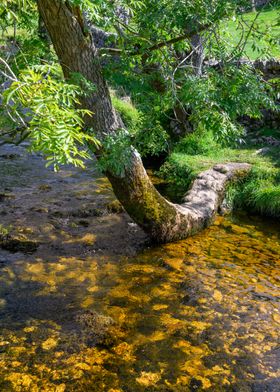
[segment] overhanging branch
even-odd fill
[[[168,46],[192,37],[195,34],[197,34],[203,31],[204,31],[210,27],[210,24],[205,25],[202,25],[197,28],[190,31],[188,31],[183,34],[168,40],[157,43],[152,45],[148,47],[143,50],[140,48],[136,50],[126,53],[130,56],[143,55],[147,54],[145,55],[147,56],[149,52],[153,51],[158,50],[166,46]],[[111,55],[118,56],[125,52],[124,51],[123,49],[115,48],[100,48],[99,52],[102,53],[107,53]]]

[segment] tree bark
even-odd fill
[[[200,34],[194,34],[191,38],[191,43],[192,49],[194,52],[191,58],[192,67],[194,68],[194,72],[197,76],[201,76],[202,74],[203,69],[204,53],[203,40]]]
[[[194,188],[198,194],[188,194],[194,199],[194,203],[187,198],[183,205],[172,204],[159,194],[151,182],[142,163],[141,157],[135,149],[131,146],[130,157],[130,163],[126,166],[123,175],[118,175],[110,171],[106,173],[117,197],[133,220],[154,240],[158,242],[167,242],[184,238],[202,229],[210,223],[222,200],[226,183],[234,173],[247,170],[247,167],[238,167],[224,168],[225,174],[218,170],[214,170],[202,177],[202,182],[194,183]],[[53,44],[66,78],[70,78],[71,72],[78,72],[95,85],[95,91],[89,95],[80,99],[83,107],[90,110],[94,113],[92,117],[87,117],[86,126],[92,128],[101,141],[108,135],[114,135],[124,126],[113,108],[108,87],[102,73],[102,69],[94,43],[84,27],[82,15],[79,9],[62,0],[38,0],[38,7]],[[206,192],[203,187],[206,183]]]

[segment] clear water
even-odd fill
[[[156,247],[142,246],[140,251],[135,244],[141,241],[136,229],[127,223],[121,214],[89,219],[89,226],[75,226],[78,218],[56,218],[43,212],[28,214],[28,203],[37,201],[51,209],[55,200],[64,199],[68,182],[61,183],[64,173],[50,184],[55,190],[38,190],[38,182],[27,188],[22,185],[11,189],[16,197],[1,204],[9,213],[2,216],[5,223],[22,221],[25,232],[33,238],[39,237],[43,244],[33,255],[0,251],[0,391],[98,391],[119,392],[166,391],[260,391],[280,391],[280,348],[279,344],[280,314],[279,300],[280,224],[251,217],[227,218],[218,217],[213,226],[196,236],[176,243]],[[71,190],[78,195],[77,185],[79,189],[79,202],[84,201],[81,190],[86,191],[84,174],[72,173]],[[134,252],[112,252],[112,247],[122,246],[122,241],[134,248]],[[61,200],[61,212],[66,207]],[[95,197],[101,193],[96,187]],[[104,198],[104,188],[100,195]]]

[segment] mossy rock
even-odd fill
[[[119,214],[125,211],[121,203],[117,200],[114,200],[109,203],[108,203],[106,207],[108,212],[110,213],[114,213]]]
[[[117,342],[118,338],[117,327],[114,320],[109,316],[104,315],[95,311],[88,310],[83,312],[76,316],[76,320],[80,325],[82,334],[86,335],[87,341],[92,345],[96,345],[108,348],[112,346]]]
[[[38,189],[43,192],[48,192],[52,190],[52,187],[50,185],[46,184],[42,184],[38,186]]]
[[[0,236],[0,247],[3,249],[13,253],[20,252],[28,254],[30,254],[34,253],[37,249],[39,245],[37,242],[25,239],[19,238],[15,238],[9,235],[5,236]]]
[[[100,217],[104,215],[104,210],[103,210],[96,208],[82,208],[75,211],[72,211],[68,214],[70,215],[77,218],[83,218],[96,217]]]

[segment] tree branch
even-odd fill
[[[210,23],[209,25],[204,25],[199,28],[192,31],[189,31],[184,34],[166,41],[163,41],[157,44],[155,44],[151,46],[146,49],[147,51],[151,51],[159,49],[165,46],[167,46],[181,41],[185,39],[190,38],[195,34],[199,34],[198,33],[203,31],[210,27]],[[133,53],[136,54],[138,53]]]
[[[8,75],[6,75],[6,76],[14,81],[17,81],[17,78],[13,71],[11,69],[7,62],[2,58],[0,56],[0,63],[2,63],[8,70],[12,76],[13,77],[8,77]]]
[[[202,25],[198,27],[198,28],[191,31],[187,31],[187,32],[179,36],[173,38],[169,40],[160,42],[156,44],[154,44],[144,49],[142,52],[140,48],[127,54],[130,56],[143,55],[145,54],[148,55],[147,51],[148,52],[154,51],[160,49],[164,47],[184,40],[185,39],[190,38],[195,34],[197,34],[205,30],[210,27],[210,23],[206,25]],[[123,53],[124,53],[123,49],[113,48],[100,48],[99,52],[104,53],[106,53],[117,56],[122,54]]]

